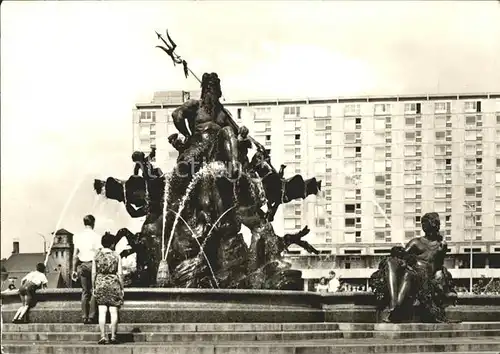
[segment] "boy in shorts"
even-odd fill
[[[29,273],[22,279],[20,288],[19,289],[19,293],[22,302],[22,306],[18,310],[15,315],[12,321],[13,323],[26,322],[26,318],[25,317],[29,309],[35,306],[36,302],[36,290],[47,287],[48,280],[45,275],[45,265],[42,263],[37,263],[36,270]]]

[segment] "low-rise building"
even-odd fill
[[[74,235],[65,229],[59,229],[54,236],[54,241],[50,251],[46,266],[46,274],[49,288],[67,288],[72,287],[71,272],[73,249],[72,236]],[[20,287],[22,278],[30,272],[36,270],[36,264],[45,262],[46,253],[20,253],[20,243],[17,241],[13,241],[13,250],[11,256],[2,262],[2,286],[1,291],[7,290],[9,285],[12,281],[17,288]]]

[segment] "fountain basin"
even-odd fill
[[[323,294],[299,291],[220,289],[132,288],[126,288],[125,293],[125,302],[120,311],[120,322],[125,323],[228,323],[232,322],[247,323],[277,323],[292,322],[296,323],[329,322],[374,323],[378,321],[379,315],[376,308],[374,295],[368,292]],[[38,291],[38,304],[30,312],[30,323],[81,323],[81,289],[47,289]],[[450,319],[471,322],[488,322],[497,321],[500,316],[500,295],[477,295],[459,294],[457,305],[448,307],[447,312]],[[3,304],[2,309],[3,321],[10,321],[20,305],[20,299],[16,291],[1,294]]]

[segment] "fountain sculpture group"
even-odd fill
[[[201,99],[187,101],[172,114],[175,127],[183,137],[173,133],[168,140],[179,153],[175,170],[165,175],[160,170],[152,168],[149,156],[137,152],[132,156],[136,166],[135,174],[125,182],[111,177],[105,181],[95,180],[94,187],[97,193],[124,203],[131,217],[147,216],[140,232],[135,234],[126,229],[117,231],[117,238],[126,237],[137,257],[137,268],[130,280],[132,286],[146,287],[151,286],[193,288],[229,288],[299,290],[303,287],[300,271],[290,269],[291,265],[283,260],[282,253],[292,244],[296,244],[311,252],[318,253],[311,245],[301,238],[309,233],[307,226],[297,233],[277,236],[271,223],[279,205],[320,192],[321,182],[314,178],[305,180],[299,175],[284,179],[284,165],[278,173],[271,164],[269,154],[261,145],[249,136],[247,127],[238,127],[227,110],[220,104],[221,90],[218,75],[205,73],[202,79]],[[251,244],[248,248],[240,231],[243,224],[251,231]],[[257,150],[251,161],[247,154],[250,147]],[[142,176],[137,175],[141,168]],[[265,204],[267,211],[262,211]]]
[[[301,271],[291,269],[291,265],[283,259],[282,254],[291,244],[297,244],[313,254],[319,252],[302,238],[310,232],[307,226],[298,232],[280,237],[274,231],[271,223],[279,205],[320,192],[321,182],[313,178],[304,180],[300,175],[285,180],[283,164],[279,172],[271,165],[269,153],[263,146],[249,136],[247,127],[237,125],[219,100],[222,94],[218,75],[205,73],[202,79],[201,100],[189,100],[173,112],[172,117],[179,134],[173,134],[167,139],[179,153],[176,166],[171,173],[165,174],[150,163],[155,151],[148,156],[136,151],[131,158],[136,164],[133,175],[126,182],[109,176],[107,180],[95,180],[94,187],[97,193],[125,204],[128,213],[133,217],[147,216],[141,231],[135,234],[126,229],[117,231],[117,240],[126,237],[131,248],[121,256],[137,253],[137,267],[127,280],[131,287],[151,287],[250,289],[302,290]],[[422,226],[426,236],[411,240],[406,247],[394,247],[390,255],[381,261],[379,268],[370,279],[380,310],[385,310],[384,322],[400,322],[411,315],[416,304],[422,321],[446,321],[444,308],[456,297],[449,273],[443,265],[447,248],[439,232],[439,217],[435,212],[422,216]],[[243,224],[251,231],[251,244],[247,247],[240,231]],[[249,160],[248,149],[256,149],[255,155]]]

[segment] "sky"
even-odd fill
[[[112,176],[126,178],[132,170],[130,155],[132,151],[132,110],[136,102],[149,102],[155,90],[198,90],[198,83],[192,78],[184,78],[181,68],[173,66],[166,55],[154,46],[159,44],[155,32],[165,33],[167,27],[178,47],[177,51],[200,76],[204,72],[218,72],[226,100],[274,97],[321,97],[335,95],[482,92],[500,91],[500,3],[496,1],[399,1],[231,1],[88,1],[3,1],[1,11],[1,257],[9,257],[13,240],[19,240],[21,252],[40,252],[43,248],[42,234],[46,237],[59,226],[75,232],[80,230],[82,216],[91,212],[97,216],[98,230],[137,226],[117,203],[97,199],[92,188],[93,178]]]

